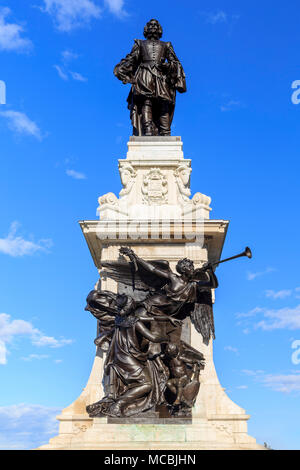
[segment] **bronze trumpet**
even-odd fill
[[[217,261],[219,262],[212,263],[212,266],[216,266],[220,264],[237,258],[247,256],[245,257],[252,258],[252,253],[250,248],[248,247],[247,246],[243,252],[239,254],[228,258],[223,260]]]

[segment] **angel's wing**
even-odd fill
[[[103,262],[102,265],[105,269],[100,272],[101,277],[107,277],[112,279],[119,283],[132,287],[133,290],[150,291],[158,290],[164,286],[167,280],[149,272],[138,264],[137,271],[133,262],[117,261],[113,262]],[[168,261],[160,261],[150,261],[150,263],[154,266],[167,271],[170,269]]]
[[[191,314],[191,319],[198,333],[200,333],[202,336],[204,344],[208,345],[211,336],[215,340],[215,332],[213,312],[212,303],[212,298],[211,289],[201,289],[198,293],[198,297],[197,301],[194,306],[194,309]]]
[[[201,352],[197,350],[187,343],[183,341],[181,341],[181,350],[185,358],[189,359],[192,362],[197,362],[202,364],[203,365],[205,364],[205,360],[204,356]]]

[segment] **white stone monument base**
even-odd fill
[[[193,424],[188,425],[164,424],[153,425],[151,424],[107,424],[105,418],[95,418],[91,427],[85,432],[79,432],[77,435],[71,434],[60,435],[50,440],[49,444],[41,447],[40,450],[263,450],[264,448],[256,443],[255,439],[245,434],[241,440],[241,435],[237,434],[235,439],[234,433],[231,435],[214,427],[206,419],[199,419],[193,420]]]
[[[139,256],[147,260],[168,260],[171,268],[175,273],[177,261],[186,257],[193,260],[196,268],[208,261],[215,262],[220,258],[228,227],[228,220],[209,220],[211,199],[199,192],[191,198],[190,184],[191,160],[183,158],[181,137],[131,137],[128,146],[127,158],[118,161],[123,188],[118,199],[112,192],[98,198],[100,220],[84,221],[80,223],[82,229],[96,267],[101,274],[102,262],[118,260],[120,246],[128,246],[134,249]],[[103,353],[98,350],[88,383],[77,400],[65,409],[57,418],[60,422],[59,435],[51,439],[49,443],[39,449],[68,450],[82,449],[125,450],[208,450],[212,449],[253,450],[265,449],[246,433],[249,415],[229,398],[218,379],[213,359],[213,343],[204,344],[201,337],[189,322],[188,341],[193,347],[202,352],[205,358],[205,367],[200,376],[200,389],[192,414],[192,424],[109,424],[106,418],[89,418],[85,406],[96,402],[105,396],[102,382],[104,360]],[[117,292],[116,283],[112,280],[101,276],[101,289]]]

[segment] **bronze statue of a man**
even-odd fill
[[[133,135],[140,135],[151,136],[156,135],[167,136],[171,135],[171,125],[174,113],[176,96],[176,91],[182,93],[186,92],[185,74],[170,42],[164,42],[160,40],[162,36],[162,27],[156,19],[151,19],[146,25],[144,29],[145,40],[135,39],[135,43],[130,54],[117,65],[114,70],[114,75],[125,84],[130,82],[132,86],[127,100],[133,128]]]

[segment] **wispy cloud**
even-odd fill
[[[128,15],[128,14],[124,9],[124,0],[105,0],[104,2],[105,4],[109,9],[111,13],[119,17],[123,17]]]
[[[273,374],[268,374],[263,379],[263,383],[266,387],[270,388],[275,391],[286,393],[300,392],[300,374],[277,375]]]
[[[77,28],[83,27],[89,24],[93,19],[97,19],[101,17],[102,9],[92,0],[44,0],[44,6],[41,10],[51,15],[58,30],[65,32],[69,32]]]
[[[284,329],[293,330],[300,329],[300,304],[294,308],[290,308],[288,307],[280,309],[272,309],[274,310],[263,309],[264,319],[257,323],[255,327],[263,330],[268,331],[279,329]]]
[[[66,172],[67,175],[75,179],[80,180],[86,179],[86,175],[85,174],[71,169],[67,169]]]
[[[23,37],[24,29],[22,25],[15,23],[8,23],[7,18],[11,13],[11,9],[7,8],[0,7],[0,50],[5,51],[13,51],[22,53],[27,52],[32,48],[32,43],[28,38]]]
[[[240,390],[248,389],[248,386],[246,385],[242,385],[235,387]]]
[[[7,359],[8,351],[7,346],[13,342],[16,338],[23,337],[27,337],[33,345],[41,347],[44,346],[52,348],[59,348],[72,343],[72,340],[63,338],[57,339],[53,337],[46,336],[38,329],[33,326],[32,323],[21,319],[11,319],[11,316],[3,312],[0,316],[0,364],[3,365],[7,364]]]
[[[287,393],[300,393],[300,371],[295,371],[290,374],[268,374],[263,371],[258,371],[244,370],[243,373],[247,375],[252,377],[255,381],[260,383],[264,386],[278,392]]]
[[[262,313],[264,311],[263,308],[260,307],[256,307],[252,309],[249,312],[245,313],[237,313],[236,316],[238,318],[247,318],[256,316],[258,313]]]
[[[68,74],[64,71],[62,67],[58,65],[54,65],[55,70],[56,69],[58,74],[61,79],[67,81],[69,79]]]
[[[215,10],[217,11],[206,12],[202,12],[202,16],[203,14],[206,19],[206,22],[213,25],[225,23],[225,24],[229,24],[231,25],[238,21],[240,17],[240,15],[234,14],[229,14],[223,10]]]
[[[75,81],[86,82],[89,80],[81,74],[77,72],[74,72],[70,71],[70,73],[72,77]]]
[[[74,51],[69,50],[65,50],[60,54],[62,55],[62,59],[64,63],[67,63],[78,58],[79,57],[78,54],[73,52]]]
[[[249,319],[258,315],[262,315],[263,319],[259,321],[258,320],[254,321],[251,325],[251,329],[261,329],[265,331],[269,331],[281,329],[292,330],[300,329],[300,304],[293,308],[287,307],[279,309],[269,309],[265,308],[257,307],[253,309],[247,313],[240,313],[235,316],[240,319],[239,324],[241,325],[245,324],[245,320],[246,318],[247,334],[250,330],[249,325]]]
[[[221,23],[226,23],[228,20],[228,16],[224,11],[220,10],[219,11],[207,13],[206,15],[206,19],[208,23],[214,24]]]
[[[70,77],[71,78],[76,81],[83,82],[87,82],[88,80],[87,78],[80,73],[76,72],[73,71],[69,69],[69,64],[71,61],[76,60],[79,56],[75,53],[69,50],[65,50],[61,53],[63,65],[54,65],[54,67],[57,71],[57,72],[61,79],[65,81],[68,81]]]
[[[6,119],[10,129],[18,134],[23,135],[29,135],[34,137],[39,140],[42,140],[42,134],[40,129],[37,124],[33,121],[25,114],[21,112],[10,110],[0,112],[0,116]]]
[[[254,370],[244,369],[243,368],[242,373],[248,376],[256,377],[260,376],[265,373],[264,372],[263,370]]]
[[[6,254],[15,257],[19,257],[27,255],[32,255],[38,252],[43,251],[47,251],[52,245],[52,241],[49,239],[44,239],[37,242],[32,241],[24,239],[21,235],[17,235],[17,231],[20,226],[19,222],[13,222],[11,225],[10,230],[8,234],[5,238],[0,238],[0,253]]]
[[[265,270],[258,272],[248,272],[247,275],[247,279],[251,281],[252,280],[257,279],[255,278],[260,277],[272,272],[275,272],[276,270],[276,269],[271,267],[267,267]]]
[[[241,102],[242,101],[234,100],[230,100],[224,105],[220,106],[220,110],[223,112],[231,111],[235,109],[241,108],[243,106]]]
[[[237,356],[239,353],[238,349],[229,345],[230,346],[225,346],[224,349],[225,351],[229,351],[235,353]]]
[[[298,288],[295,288],[296,296],[295,294],[296,298],[300,298],[300,287],[296,287]]]
[[[26,362],[30,362],[34,360],[39,360],[48,359],[49,357],[49,355],[34,354],[30,354],[30,355],[23,357],[21,357],[22,360]]]
[[[58,422],[55,417],[61,410],[57,408],[48,407],[37,405],[19,404],[15,405],[0,407],[0,450],[25,450],[34,449],[48,442],[50,438],[57,434],[58,430]]]
[[[36,346],[41,347],[59,348],[73,343],[73,340],[60,338],[62,339],[57,339],[53,337],[45,336],[39,332],[39,334],[33,337],[32,340],[32,344]]]
[[[281,290],[277,291],[271,290],[267,290],[266,289],[265,294],[267,298],[271,298],[275,300],[280,299],[284,299],[292,295],[292,290]]]

